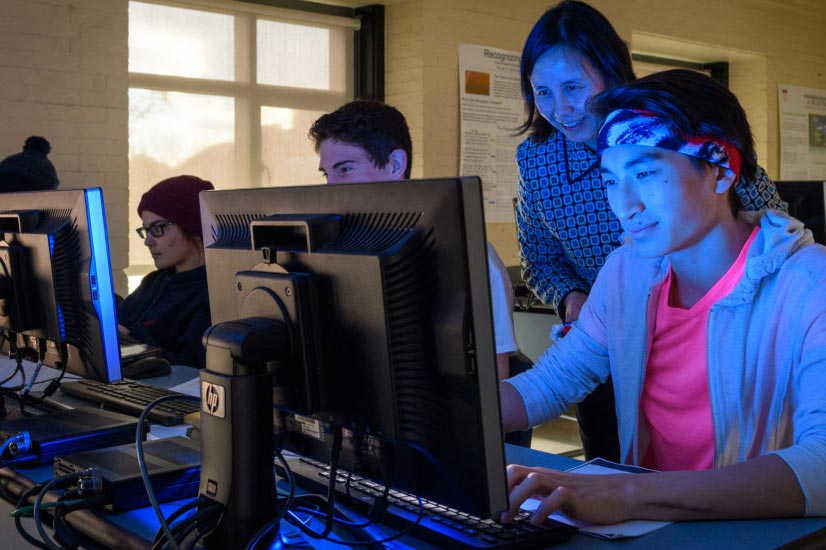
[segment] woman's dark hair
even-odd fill
[[[556,131],[538,112],[530,79],[535,64],[542,55],[554,47],[561,46],[579,54],[589,61],[601,76],[607,89],[632,81],[635,77],[628,48],[605,17],[591,5],[575,0],[564,0],[544,13],[533,27],[523,47],[520,70],[522,92],[527,109],[527,120],[519,129],[519,134],[531,130],[531,137],[541,143]]]
[[[620,109],[630,109],[650,111],[668,120],[684,135],[708,137],[733,144],[740,152],[742,158],[740,180],[752,181],[756,178],[758,166],[753,137],[746,114],[735,95],[721,83],[699,72],[683,69],[675,69],[652,74],[621,86],[607,90],[591,99],[588,106],[604,118],[613,111]]]

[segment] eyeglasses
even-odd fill
[[[139,227],[135,230],[141,239],[146,239],[147,235],[150,235],[156,238],[160,238],[164,235],[166,227],[174,224],[174,222],[168,221],[160,221],[149,224],[149,226],[143,226]]]

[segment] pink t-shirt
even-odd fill
[[[669,305],[673,273],[670,268],[658,300],[652,349],[649,355],[644,386],[640,404],[643,420],[647,425],[650,443],[642,461],[643,466],[663,471],[708,469],[713,466],[714,452],[714,441],[707,376],[707,328],[708,314],[712,305],[731,292],[743,276],[747,252],[758,232],[755,227],[732,266],[698,302],[688,309]]]

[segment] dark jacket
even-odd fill
[[[205,366],[205,351],[201,343],[203,333],[211,325],[205,265],[178,274],[171,269],[155,271],[145,276],[138,288],[120,303],[117,310],[119,323],[127,328],[136,340],[164,349],[165,357],[172,363],[201,368]]]

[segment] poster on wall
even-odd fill
[[[826,180],[826,90],[800,87],[786,84],[778,84],[778,92],[781,158],[780,156],[780,180]]]
[[[519,71],[521,55],[515,52],[477,45],[459,44],[460,133],[460,176],[478,176],[482,179],[486,222],[514,222],[513,199],[517,194],[518,173],[515,160],[515,149],[524,136],[515,136],[517,129],[524,120]]]

